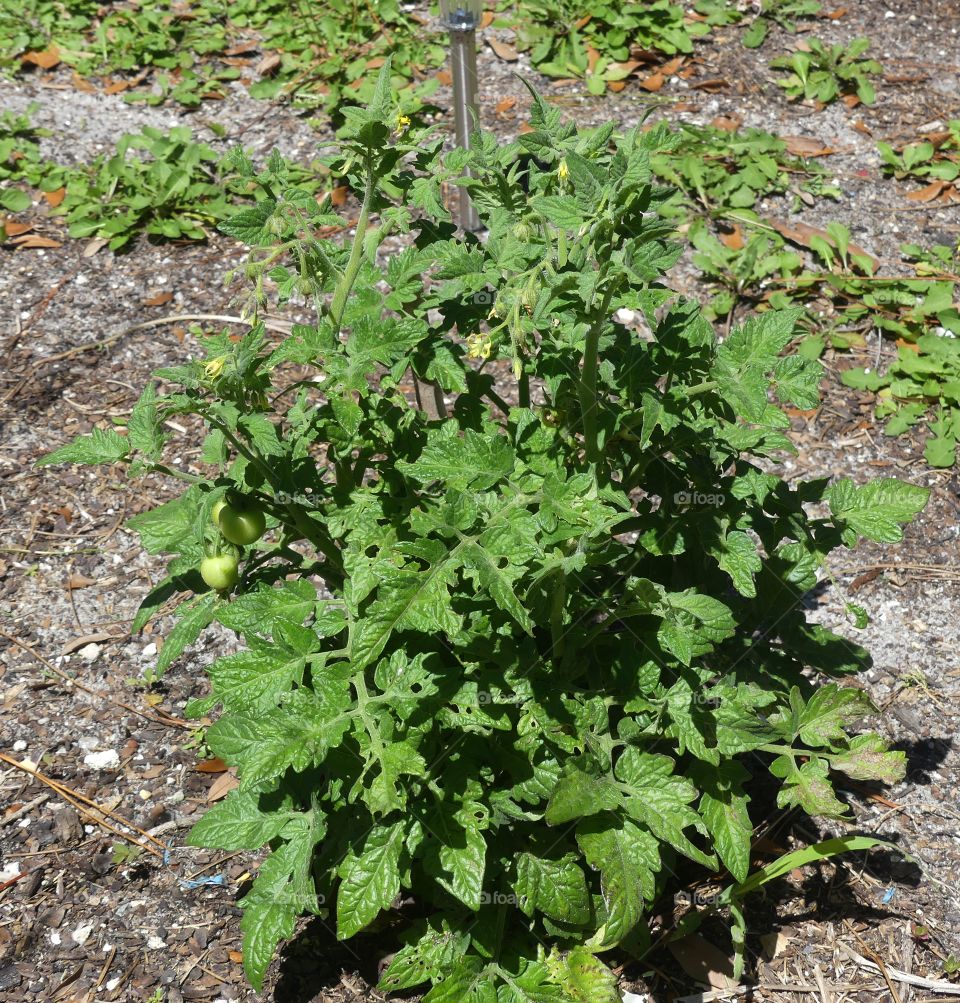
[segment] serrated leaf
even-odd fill
[[[153,671],[156,676],[162,675],[169,666],[183,651],[188,645],[193,643],[213,620],[215,607],[219,600],[215,594],[209,593],[182,613],[180,618],[166,637]],[[179,608],[184,611],[184,605]]]
[[[404,823],[398,822],[390,826],[376,826],[367,836],[359,856],[350,855],[341,866],[341,881],[337,895],[337,937],[342,940],[349,938],[371,923],[383,909],[388,909],[400,890],[399,859],[403,845]]]
[[[714,841],[719,858],[737,881],[745,881],[750,865],[750,853],[753,827],[747,809],[748,797],[728,791],[721,797],[715,797],[705,791],[701,796],[699,810]]]
[[[289,814],[275,810],[262,811],[259,806],[259,793],[231,790],[224,800],[207,809],[200,821],[195,824],[188,835],[187,843],[192,846],[216,848],[226,850],[259,849],[279,834],[289,819]]]
[[[484,490],[490,488],[513,470],[514,461],[513,450],[505,437],[498,435],[484,435],[469,429],[459,436],[455,422],[449,420],[438,430],[430,430],[427,443],[417,461],[413,463],[402,461],[397,463],[398,468],[422,484],[438,481],[455,490]]]
[[[854,534],[879,542],[892,543],[902,540],[901,525],[911,521],[924,508],[930,493],[928,488],[900,481],[894,478],[881,478],[858,487],[849,479],[841,480],[829,488],[825,496],[834,517],[846,525]]]
[[[818,689],[800,711],[798,735],[803,742],[814,747],[831,747],[836,741],[845,739],[845,725],[852,720],[873,712],[875,708],[866,693],[854,687],[840,687],[833,683]],[[791,697],[791,703],[798,699],[799,694],[795,689]]]
[[[903,779],[906,771],[906,755],[902,750],[889,751],[885,738],[876,734],[864,734],[851,739],[848,749],[830,758],[830,768],[839,771],[856,780],[874,780],[886,783],[896,783]]]
[[[555,825],[596,814],[617,807],[621,802],[621,798],[609,778],[592,776],[579,770],[572,770],[560,779],[549,800],[545,814],[546,821],[551,825]]]
[[[554,978],[565,995],[565,999],[579,1003],[620,1003],[621,997],[618,988],[618,980],[616,975],[586,947],[578,946],[560,956],[552,956],[546,960]]]
[[[737,591],[750,598],[756,597],[756,587],[753,576],[762,569],[762,562],[753,539],[744,532],[736,531],[727,534],[720,548],[713,552],[721,569],[729,575]]]
[[[103,430],[95,428],[92,433],[79,436],[70,443],[38,459],[35,464],[41,466],[59,463],[100,464],[111,464],[124,458],[130,450],[130,443],[128,439],[112,429]]]
[[[137,532],[144,548],[150,554],[169,552],[177,553],[181,551],[185,537],[192,537],[199,510],[199,492],[192,487],[180,497],[127,520],[127,526]]]
[[[602,893],[607,915],[603,929],[598,937],[604,946],[612,946],[624,939],[642,919],[646,901],[652,899],[654,894],[654,876],[661,866],[656,839],[629,820],[618,820],[609,815],[581,822],[577,830],[577,841],[591,867],[600,872]]]
[[[267,222],[277,209],[277,203],[270,199],[266,199],[249,209],[241,210],[218,224],[218,229],[226,235],[235,237],[251,246],[265,246],[271,244],[276,238],[267,228]]]
[[[145,387],[138,402],[133,409],[128,423],[128,435],[130,446],[143,454],[145,459],[152,461],[159,459],[166,438],[162,431],[157,412],[155,386],[151,381]]]
[[[567,854],[558,860],[543,858],[524,851],[517,857],[515,887],[519,907],[526,915],[533,916],[536,910],[557,921],[577,925],[586,924],[590,917],[590,899],[584,873],[578,864],[574,854]]]

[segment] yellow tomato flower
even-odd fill
[[[396,127],[394,133],[395,137],[399,138],[403,135],[411,124],[411,120],[409,117],[398,112],[396,120]]]
[[[560,181],[566,181],[569,177],[569,169],[565,159],[561,159],[558,168],[558,177]]]
[[[488,360],[492,352],[492,343],[489,336],[479,333],[475,333],[468,336],[466,340],[467,344],[467,358]]]
[[[229,356],[223,355],[210,360],[204,365],[204,373],[208,379],[215,380],[221,375],[228,357]]]

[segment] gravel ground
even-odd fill
[[[153,687],[143,681],[170,622],[131,638],[128,622],[161,566],[123,528],[124,519],[155,504],[170,488],[159,481],[125,484],[94,470],[32,467],[38,455],[130,409],[150,371],[198,350],[187,320],[130,328],[169,316],[236,313],[222,276],[243,254],[231,240],[213,234],[202,246],[152,245],[141,239],[123,256],[71,240],[52,250],[0,251],[0,348],[0,723],[0,1001],[47,1000],[375,1000],[376,964],[386,950],[382,935],[342,946],[319,919],[306,923],[273,967],[261,998],[247,989],[240,966],[237,898],[257,857],[199,851],[183,846],[187,828],[230,782],[229,775],[199,771],[204,752],[182,713],[186,702],[206,689],[202,669],[230,641],[210,633]],[[816,414],[794,417],[798,455],[784,465],[788,476],[893,474],[932,486],[932,501],[900,546],[833,556],[836,582],[874,615],[865,632],[844,626],[841,596],[832,588],[805,599],[817,617],[873,651],[873,664],[860,679],[882,711],[877,725],[908,753],[909,776],[892,790],[849,789],[858,831],[878,833],[913,854],[915,865],[884,853],[794,873],[749,912],[751,955],[762,998],[798,999],[775,985],[801,985],[823,1000],[887,998],[907,1003],[911,991],[852,960],[842,944],[887,966],[943,980],[945,959],[960,954],[960,783],[960,616],[960,554],[957,474],[927,469],[918,440],[885,440],[873,423],[868,399],[841,386],[836,371],[862,359],[829,355],[824,402]],[[708,122],[721,115],[782,134],[816,137],[841,151],[823,161],[844,190],[840,202],[822,201],[797,217],[816,226],[838,218],[894,275],[901,241],[955,241],[958,209],[920,208],[902,199],[907,187],[881,177],[875,141],[908,138],[960,114],[959,4],[952,0],[881,4],[849,0],[845,15],[813,25],[828,42],[869,34],[888,75],[875,108],[813,110],[785,102],[765,63],[797,40],[775,33],[759,54],[742,49],[731,29],[698,48],[694,77],[670,80],[656,96],[632,88],[600,101],[538,79],[523,59],[503,63],[486,47],[480,57],[484,123],[509,140],[527,118],[530,97],[513,73],[526,73],[581,123],[638,122],[651,106],[671,121]],[[260,155],[274,147],[307,160],[319,135],[290,110],[252,101],[241,89],[193,114],[124,104],[119,96],[79,92],[54,76],[0,85],[2,104],[16,111],[39,100],[38,122],[54,131],[43,152],[65,163],[89,159],[125,131],[183,123],[220,149],[240,141]],[[691,965],[660,949],[646,966],[625,968],[623,987],[658,998],[691,991]],[[87,798],[150,833],[151,850],[132,857],[113,849],[123,841],[82,813]],[[765,836],[775,850],[837,830],[774,816]],[[65,786],[71,800],[16,767],[25,761]],[[698,295],[693,269],[681,262],[675,284]],[[37,229],[55,237],[61,231],[37,208]],[[726,949],[723,930],[707,925],[704,938]],[[772,199],[760,211],[787,216],[788,207]],[[227,130],[220,140],[208,129],[208,117]],[[697,88],[711,78],[725,81],[718,90]],[[436,103],[446,109],[450,94],[441,86]],[[869,352],[894,353],[873,341]],[[938,996],[916,987],[918,1000]]]

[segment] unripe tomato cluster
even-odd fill
[[[256,503],[235,493],[230,493],[229,497],[218,500],[211,510],[212,520],[223,538],[230,546],[226,549],[218,548],[216,553],[207,556],[201,561],[199,569],[202,578],[208,587],[221,591],[233,588],[239,580],[239,558],[236,548],[249,545],[257,541],[264,533],[266,526],[265,515]]]

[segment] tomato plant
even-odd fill
[[[646,918],[685,861],[728,875],[734,890],[759,886],[750,869],[752,795],[775,777],[779,804],[822,816],[848,814],[833,785],[837,776],[892,782],[903,775],[904,755],[852,727],[872,708],[863,690],[834,682],[870,663],[865,650],[806,618],[803,595],[818,584],[828,553],[868,539],[892,543],[925,504],[927,489],[893,479],[785,482],[780,464],[792,449],[785,406],[816,407],[821,364],[787,352],[797,312],[767,312],[718,339],[695,305],[673,294],[661,279],[680,254],[660,209],[673,193],[652,180],[650,158],[672,142],[666,128],[581,130],[535,97],[530,130],[508,145],[485,134],[473,150],[444,152],[442,135],[398,119],[385,67],[369,109],[350,108],[327,165],[363,197],[353,223],[290,184],[279,154],[259,173],[239,154],[234,165],[262,190],[263,199],[220,225],[249,246],[251,330],[239,340],[213,335],[202,358],[159,371],[132,412],[127,435],[98,429],[44,460],[116,463],[188,482],[181,496],[131,520],[148,552],[172,554],[167,575],[145,599],[132,628],[138,630],[179,592],[179,621],[160,653],[162,670],[214,620],[241,635],[247,646],[209,666],[209,691],[187,713],[219,715],[206,740],[237,771],[240,787],[208,810],[189,836],[195,846],[272,850],[242,903],[245,971],[259,988],[275,947],[304,912],[327,916],[345,940],[391,912],[400,942],[381,984],[388,991],[432,983],[427,1001],[618,999],[609,959],[643,955],[649,942]],[[190,592],[220,489],[240,492],[278,522],[277,540],[250,548],[239,595]],[[270,289],[312,298],[317,318],[277,337],[255,321]],[[209,429],[199,466],[176,467],[167,418],[194,414]],[[440,197],[450,183],[469,189],[488,232],[484,240],[456,231]],[[723,900],[741,946],[744,917],[734,891]],[[354,230],[345,242],[323,234]]]

